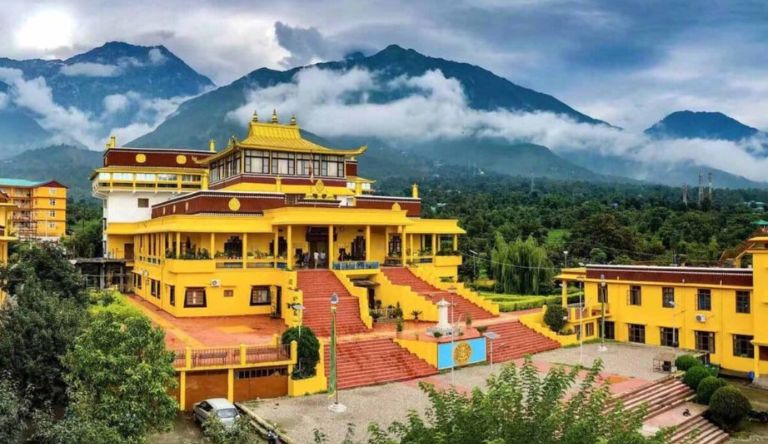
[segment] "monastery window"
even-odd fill
[[[294,153],[277,152],[272,154],[272,168],[271,170],[272,174],[287,175],[295,175],[295,157]]]
[[[736,312],[739,313],[747,313],[747,314],[751,312],[750,299],[750,295],[749,291],[736,291]]]
[[[605,327],[603,332],[603,327],[602,322],[598,323],[598,328],[600,329],[601,337],[611,340],[615,340],[615,325],[613,321],[605,321]]]
[[[133,181],[134,176],[133,173],[121,173],[117,172],[112,174],[112,176],[113,180],[118,181]]]
[[[161,173],[159,174],[158,175],[158,180],[163,181],[176,181],[177,179],[177,175],[175,174],[169,174]]]
[[[645,343],[645,326],[638,324],[628,324],[629,335],[628,342],[641,343]]]
[[[103,173],[99,173],[98,176],[99,180],[109,180],[111,176],[111,174],[102,172]]]
[[[269,174],[270,168],[269,153],[268,151],[254,150],[248,150],[244,152],[245,158],[245,173]]]
[[[232,177],[240,172],[240,154],[239,152],[226,158],[225,163],[226,161],[226,166],[224,174],[222,178]]]
[[[195,183],[200,182],[201,179],[199,175],[182,175],[182,181],[185,182],[191,182]]]
[[[49,213],[49,217],[56,217],[56,211],[54,210],[50,210]]]
[[[679,332],[677,328],[664,327],[660,327],[660,345],[664,346],[673,347],[678,347]]]
[[[251,289],[250,305],[253,306],[263,305],[267,305],[271,304],[271,294],[269,286],[253,286]]]
[[[134,286],[138,289],[142,289],[142,278],[141,274],[137,273],[134,273]]]
[[[593,337],[595,332],[594,325],[595,324],[591,322],[586,324],[585,323],[586,329],[586,337]]]
[[[226,289],[224,289],[223,294],[224,297],[234,297],[234,289],[230,288]]]
[[[312,154],[296,154],[296,169],[298,175],[308,176],[312,174]]]
[[[149,206],[149,199],[147,198],[138,198],[137,200],[137,204],[138,208],[148,208]]]
[[[156,178],[156,175],[152,173],[136,173],[135,177],[136,181],[147,182],[154,182]]]
[[[704,311],[711,311],[711,290],[707,289],[699,289],[697,295],[697,310]]]
[[[344,177],[345,174],[343,156],[323,155],[320,167],[320,175],[328,177]]]
[[[171,306],[175,306],[175,286],[171,285],[168,286],[169,302]]]
[[[715,332],[698,331],[694,331],[695,339],[695,349],[698,351],[704,351],[713,354],[715,353]]]
[[[49,222],[48,227],[51,229],[55,229],[56,227],[56,223],[52,222]]]
[[[184,307],[206,307],[206,293],[205,288],[199,287],[188,287],[185,292],[185,296]]]
[[[662,306],[665,308],[675,308],[675,289],[672,287],[662,287]]]
[[[741,335],[733,335],[733,356],[737,357],[754,358],[754,347],[752,343],[753,336]]]
[[[149,279],[150,283],[150,294],[154,297],[159,298],[160,294],[160,282],[154,279]]]
[[[642,294],[641,287],[636,285],[630,286],[629,295],[629,305],[634,305],[638,306],[642,305]]]
[[[608,295],[608,287],[607,287],[604,282],[603,285],[598,285],[598,289],[597,302],[600,303],[607,303],[608,301],[607,297]]]
[[[55,206],[56,204],[56,199],[51,199],[50,198],[49,203],[51,206]]]

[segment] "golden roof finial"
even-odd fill
[[[276,109],[273,109],[273,111],[271,119],[271,123],[278,123],[278,119],[276,111]]]
[[[258,122],[258,114],[256,110],[254,110],[252,117],[252,122]]]
[[[297,125],[297,120],[295,115],[294,113],[291,117],[290,121],[290,125],[294,125],[293,126]]]

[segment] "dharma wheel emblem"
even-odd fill
[[[187,161],[187,159],[185,155],[177,155],[176,158],[176,163],[179,164],[185,164]]]
[[[240,209],[241,205],[238,199],[236,198],[231,198],[228,203],[228,206],[231,211],[237,211]]]
[[[471,346],[465,342],[463,342],[455,346],[453,354],[454,362],[459,365],[463,365],[469,362],[472,352]]]
[[[135,158],[136,162],[142,164],[146,162],[146,155],[142,153],[138,153],[140,154],[136,154]]]

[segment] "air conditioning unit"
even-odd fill
[[[696,321],[702,323],[706,322],[707,318],[706,315],[702,314],[697,314],[695,317]]]
[[[220,287],[221,285],[221,281],[218,279],[213,279],[211,282],[211,286],[214,287]]]

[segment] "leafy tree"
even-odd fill
[[[212,416],[205,421],[202,425],[206,441],[211,444],[249,444],[258,442],[253,429],[246,417],[240,416],[236,419],[234,424],[230,428],[226,428],[218,417]]]
[[[24,400],[17,395],[16,388],[9,379],[5,378],[0,379],[0,442],[7,443],[14,443],[21,439],[22,434],[24,430],[24,423],[22,419],[26,408]]]
[[[545,248],[540,247],[534,237],[529,237],[524,241],[519,238],[511,243],[507,243],[501,233],[497,233],[494,248],[491,254],[491,267],[494,277],[502,292],[508,293],[531,294],[539,294],[542,290],[550,285],[553,275],[553,266],[548,256]]]
[[[110,427],[102,421],[89,417],[84,417],[80,415],[69,415],[62,419],[57,421],[52,414],[40,411],[33,414],[32,425],[32,433],[28,440],[37,444],[131,444],[135,442],[124,437],[115,429]]]
[[[709,406],[709,411],[715,421],[727,430],[732,430],[736,428],[751,411],[751,405],[748,399],[736,388],[732,386],[726,386],[716,390],[711,396]]]
[[[504,367],[499,374],[488,377],[486,391],[476,387],[470,394],[452,388],[440,390],[429,384],[421,383],[421,387],[429,396],[430,406],[424,417],[412,411],[405,422],[395,422],[385,428],[373,423],[369,428],[369,444],[425,444],[528,443],[532,444],[557,443],[663,443],[669,436],[670,432],[660,432],[650,437],[643,436],[640,431],[645,413],[645,408],[625,410],[621,403],[613,403],[607,384],[598,382],[602,364],[598,361],[589,369],[581,382],[576,381],[581,368],[566,370],[562,367],[554,367],[545,375],[540,374],[529,357],[519,368],[514,364]]]
[[[75,257],[97,257],[101,255],[102,237],[102,222],[100,218],[95,219],[81,220],[73,226],[71,234],[67,237],[63,239],[63,243],[69,254]]]
[[[61,298],[56,294],[44,289],[33,276],[25,284],[17,286],[18,290],[0,310],[0,371],[6,372],[24,394],[34,409],[48,405],[53,406],[63,406],[67,404],[66,383],[64,377],[65,369],[61,361],[62,357],[72,349],[75,339],[80,332],[86,315],[85,309],[72,299]]]
[[[712,396],[718,389],[727,385],[726,381],[720,378],[713,376],[708,376],[700,381],[697,388],[696,401],[701,404],[708,405]]]
[[[302,379],[311,377],[316,374],[316,365],[320,358],[320,344],[315,334],[310,328],[304,327],[293,327],[288,329],[282,334],[281,341],[284,345],[289,344],[293,341],[297,341],[297,364],[294,369],[292,377],[295,379]]]
[[[560,332],[566,324],[566,320],[567,312],[565,308],[558,304],[552,304],[548,305],[544,316],[544,322],[552,331],[556,332]]]
[[[11,295],[18,293],[24,285],[32,279],[36,279],[44,290],[57,294],[63,299],[71,299],[83,306],[87,305],[88,297],[84,290],[85,282],[82,276],[67,259],[62,248],[54,243],[22,243],[12,256],[9,265],[0,270],[0,277],[3,283],[3,288]]]
[[[65,362],[69,370],[67,377],[73,402],[71,408],[73,416],[95,421],[117,431],[121,436],[134,442],[141,442],[147,434],[168,429],[176,416],[178,406],[169,393],[175,382],[172,354],[165,350],[163,330],[153,327],[148,319],[142,316],[124,316],[108,310],[96,312],[89,325],[76,340],[74,347],[66,357]]]

